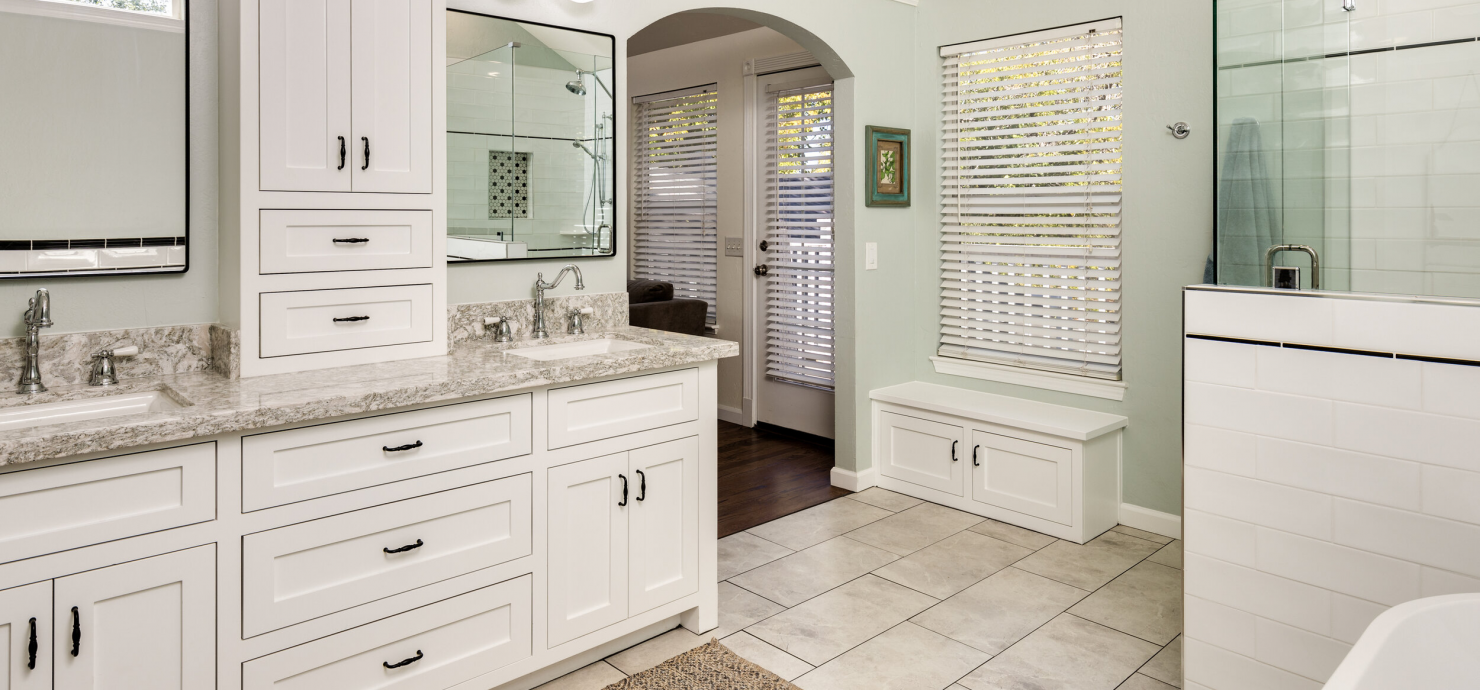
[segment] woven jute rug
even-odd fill
[[[608,686],[605,690],[798,690],[794,685],[737,655],[715,640],[668,660],[651,669],[641,672],[622,681]]]

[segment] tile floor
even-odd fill
[[[679,628],[544,685],[540,690],[597,690],[717,637],[731,650],[808,690],[1163,690],[1181,686],[1182,542],[1121,525],[1083,546],[876,488],[828,502],[719,540],[720,628],[701,637]]]

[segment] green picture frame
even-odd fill
[[[911,207],[911,189],[912,167],[910,130],[866,125],[867,156],[865,164],[867,185],[865,202],[867,207]]]

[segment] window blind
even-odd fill
[[[1037,33],[943,48],[941,323],[939,355],[1110,379],[1120,379],[1121,282],[1122,33],[1119,19]]]
[[[713,85],[634,99],[633,233],[634,237],[633,277],[673,283],[675,297],[705,300],[708,304],[707,323],[711,329],[716,325],[717,273],[717,92]]]
[[[767,342],[767,374],[771,379],[829,389],[834,387],[835,365],[833,339],[833,234],[834,196],[832,83],[821,85],[782,85],[768,94],[766,147],[765,232],[767,273],[765,287]]]

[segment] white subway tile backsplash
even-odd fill
[[[1480,421],[1451,417],[1428,415],[1423,418],[1423,429],[1418,459],[1422,462],[1473,471],[1480,471],[1480,428]]]
[[[1185,461],[1188,466],[1197,467],[1246,476],[1253,476],[1256,472],[1257,437],[1251,434],[1186,423],[1183,436]]]
[[[1404,459],[1417,460],[1420,456],[1424,443],[1423,435],[1426,424],[1426,415],[1421,413],[1345,403],[1335,403],[1335,446],[1349,450]]]
[[[1299,443],[1269,438],[1259,438],[1256,477],[1279,484],[1418,511],[1421,506],[1421,466],[1417,463],[1322,446]]]
[[[1435,517],[1342,499],[1335,499],[1335,542],[1351,547],[1480,578],[1480,527]]]
[[[1460,358],[1474,357],[1474,343],[1480,342],[1480,308],[1455,305],[1423,304],[1340,299],[1330,301],[1335,303],[1334,321],[1335,343],[1338,347],[1415,355]]]
[[[1438,414],[1480,419],[1480,367],[1424,362],[1423,366],[1423,410]],[[1480,358],[1480,352],[1471,357]]]
[[[1320,690],[1321,683],[1265,664],[1248,657],[1193,639],[1189,637],[1184,643],[1184,663],[1187,679],[1203,684],[1215,690]]]
[[[1184,561],[1184,592],[1188,594],[1320,634],[1328,634],[1331,628],[1331,592],[1314,586],[1187,552]]]
[[[1257,566],[1259,570],[1326,589],[1389,605],[1395,605],[1418,597],[1420,588],[1420,569],[1418,565],[1333,544],[1273,530],[1261,528],[1258,533],[1258,549]]]
[[[1332,610],[1331,636],[1344,642],[1355,644],[1374,619],[1390,607],[1337,593],[1333,593],[1331,602]]]
[[[1254,568],[1257,561],[1257,525],[1190,509],[1184,510],[1184,549],[1189,553],[1195,553],[1228,562]]]
[[[1184,413],[1186,423],[1196,424],[1311,443],[1330,444],[1332,439],[1333,421],[1332,403],[1328,400],[1199,383],[1186,383],[1185,388]]]
[[[1424,466],[1423,471],[1423,489],[1422,512],[1429,515],[1480,525],[1480,473],[1435,466]]]
[[[1321,539],[1330,539],[1332,535],[1331,496],[1262,481],[1195,468],[1187,468],[1184,475],[1186,500],[1188,505],[1208,513]]]
[[[1423,383],[1421,363],[1416,361],[1285,348],[1257,347],[1258,388],[1262,390],[1417,410],[1422,407]]]
[[[1434,568],[1423,567],[1421,578],[1421,597],[1428,597],[1458,594],[1480,593],[1480,579],[1465,576]]]
[[[1184,635],[1252,658],[1257,652],[1257,617],[1247,612],[1190,595],[1185,597],[1184,612]]]
[[[1257,650],[1254,659],[1322,683],[1327,682],[1353,645],[1261,618],[1257,622]]]
[[[1185,340],[1184,375],[1186,380],[1237,387],[1254,388],[1256,379],[1256,350],[1277,349],[1246,344],[1204,340],[1189,338]]]
[[[1259,295],[1202,291],[1185,292],[1186,304],[1185,328],[1187,333],[1331,346],[1334,335],[1334,304],[1337,300],[1277,295]]]

